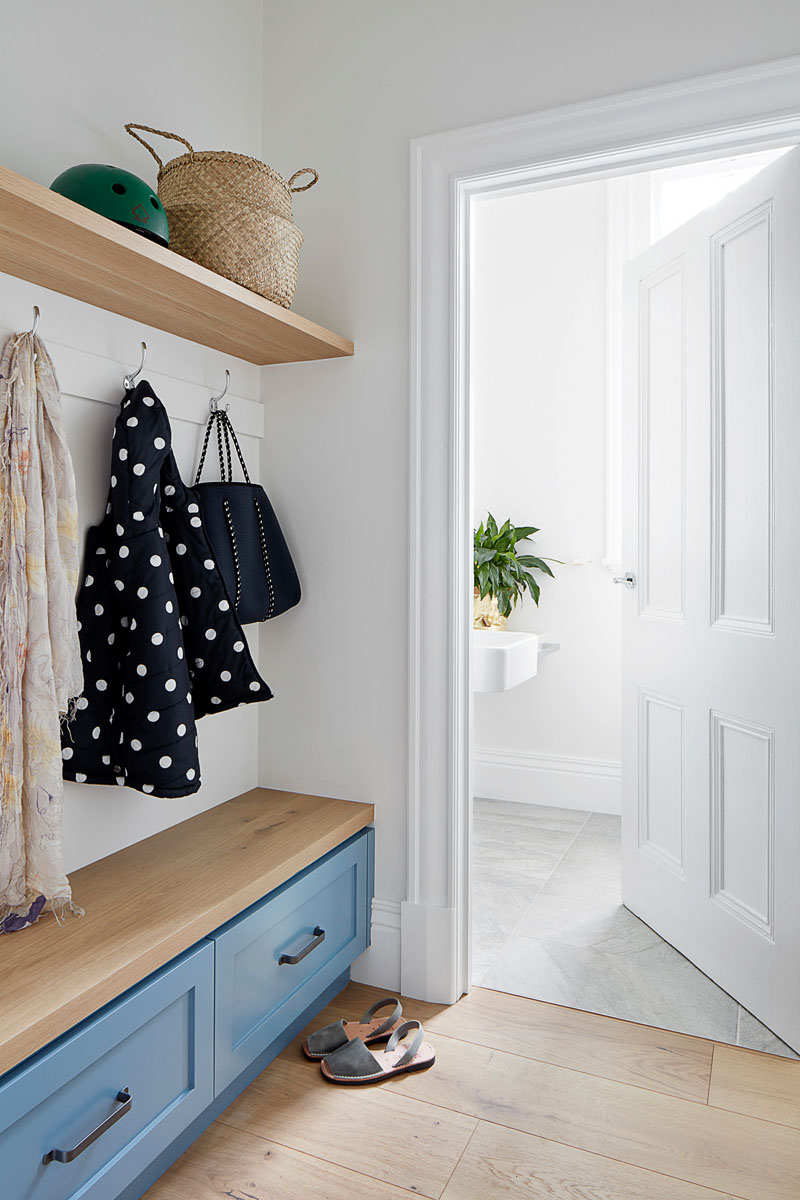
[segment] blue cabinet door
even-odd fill
[[[218,1095],[335,979],[343,973],[368,944],[373,834],[372,829],[363,831],[211,936],[216,942],[216,1002],[215,1087]]]
[[[209,1104],[213,1097],[213,944],[205,941],[14,1070],[0,1081],[0,1197],[4,1200],[111,1200]],[[82,1149],[89,1135],[100,1126],[104,1131]]]

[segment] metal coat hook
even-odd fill
[[[123,383],[125,390],[132,390],[134,386],[136,378],[140,375],[144,368],[147,356],[147,348],[146,344],[143,340],[141,343],[141,361],[139,367],[135,372],[128,374],[124,377]]]
[[[33,308],[34,319],[32,328],[29,332],[29,336],[35,337],[40,323],[40,310],[38,305],[34,305]],[[36,363],[38,356],[37,352],[34,349],[33,356],[33,362]]]
[[[211,398],[209,404],[209,409],[211,413],[219,411],[219,403],[225,396],[228,390],[230,379],[230,371],[226,369],[225,374],[225,384],[222,392],[218,395]],[[228,411],[231,405],[227,403],[224,407],[224,411]]]

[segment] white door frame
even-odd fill
[[[472,571],[469,367],[469,290],[470,204],[474,196],[700,158],[800,140],[800,58],[792,58],[418,139],[411,143],[410,200],[410,411],[409,696],[407,898],[401,907],[401,990],[408,996],[451,1004],[469,988],[469,900],[471,757],[470,633],[472,621]]]

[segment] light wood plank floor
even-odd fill
[[[395,1200],[414,1195],[437,1200],[529,1200],[798,1200],[800,1196],[800,1062],[478,988],[451,1008],[404,1000],[404,1014],[422,1019],[438,1057],[432,1070],[361,1088],[338,1087],[322,1080],[318,1066],[302,1057],[299,1036],[149,1191],[146,1200]],[[357,1018],[381,992],[351,983],[313,1023],[313,1028],[340,1017]]]

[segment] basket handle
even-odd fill
[[[126,123],[124,128],[131,136],[146,148],[158,164],[159,170],[162,170],[164,165],[161,159],[151,145],[143,138],[133,131],[137,129],[180,142],[185,145],[192,156],[194,155],[194,148],[187,140],[179,135],[170,132],[158,130],[141,124],[131,123]]]
[[[301,168],[292,175],[288,182],[289,189],[291,193],[298,193],[308,190],[318,182],[319,178],[318,172],[312,168]],[[292,186],[297,178],[305,174],[309,174],[313,175],[313,179],[305,185],[296,187]]]

